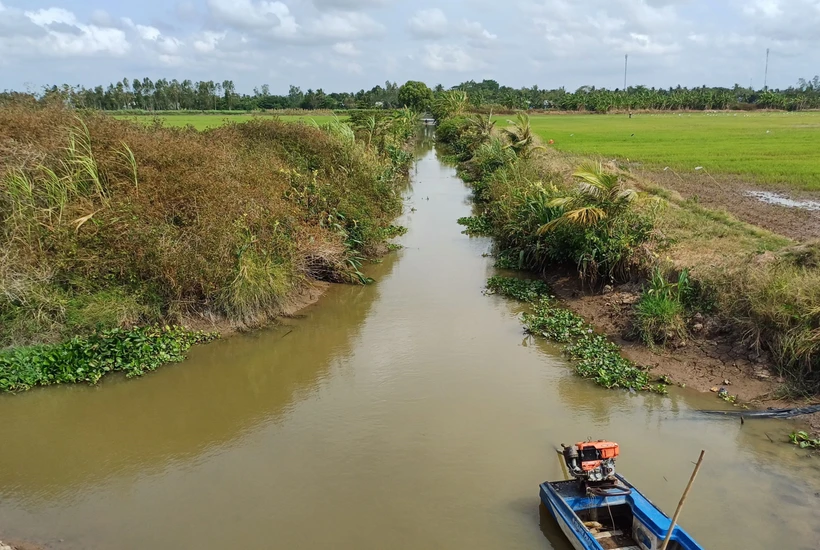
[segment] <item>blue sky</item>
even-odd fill
[[[286,92],[289,84],[332,91],[370,88],[387,80],[402,82],[411,79],[449,86],[471,79],[492,78],[509,85],[577,88],[583,85],[621,87],[624,54],[630,54],[630,83],[652,86],[750,84],[762,88],[766,48],[771,48],[769,86],[784,87],[820,73],[820,0],[461,0],[442,2],[387,0],[142,0],[136,3],[113,0],[0,0],[0,89],[37,89],[49,83],[104,84],[124,78],[232,79],[241,93],[267,83],[273,92]]]

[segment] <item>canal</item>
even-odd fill
[[[618,470],[671,515],[701,448],[707,457],[681,517],[681,523],[706,549],[820,549],[820,461],[782,442],[793,426],[783,422],[704,418],[695,410],[718,407],[714,397],[674,388],[668,397],[604,390],[574,376],[556,347],[527,338],[520,329],[520,304],[481,293],[487,278],[495,273],[489,239],[465,237],[455,220],[472,212],[468,189],[429,145],[414,166],[403,223],[410,231],[399,241],[406,247],[368,269],[377,282],[369,286],[333,286],[319,302],[273,328],[229,338],[193,350],[188,360],[134,380],[113,377],[96,386],[54,387],[0,398],[0,534],[58,549],[222,549],[226,548],[381,549],[569,549],[559,530],[538,502],[538,483],[563,476],[553,447],[590,437],[611,439],[622,444]]]

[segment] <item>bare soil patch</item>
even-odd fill
[[[716,209],[724,209],[743,221],[791,238],[800,241],[820,238],[820,211],[771,204],[747,195],[749,191],[769,191],[784,195],[795,200],[806,200],[815,201],[820,199],[820,192],[797,191],[784,186],[762,185],[751,183],[736,176],[718,175],[703,173],[681,175],[672,171],[640,171],[632,173],[640,178],[676,192],[684,199],[695,199],[703,206]]]
[[[554,273],[545,277],[556,295],[568,309],[583,317],[599,331],[621,346],[623,355],[638,364],[651,367],[652,375],[669,377],[673,382],[703,392],[724,388],[740,402],[756,408],[781,408],[805,406],[810,401],[799,399],[783,399],[782,392],[784,381],[774,373],[770,359],[765,352],[760,352],[746,344],[729,329],[708,318],[696,318],[690,326],[690,337],[685,341],[674,341],[666,348],[650,348],[630,335],[633,305],[639,300],[640,285],[628,284],[608,288],[601,294],[582,287],[575,273],[565,271]],[[820,432],[820,413],[803,418],[815,432]]]

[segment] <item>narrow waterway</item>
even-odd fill
[[[667,397],[603,390],[575,377],[555,348],[523,336],[519,320],[520,305],[480,292],[493,270],[488,239],[464,237],[455,219],[470,213],[469,190],[428,149],[416,164],[404,222],[410,230],[400,241],[405,247],[368,271],[379,282],[368,287],[334,286],[319,303],[273,329],[227,339],[193,350],[189,360],[135,380],[108,379],[97,387],[59,387],[0,397],[0,534],[60,549],[377,549],[565,549],[570,548],[537,499],[539,482],[563,477],[553,446],[591,437],[613,439],[622,445],[618,469],[668,513],[673,512],[700,449],[707,449],[706,461],[681,518],[682,523],[707,549],[820,549],[820,461],[781,442],[793,426],[780,421],[737,421],[699,417],[693,409],[717,407],[718,399],[679,389]]]

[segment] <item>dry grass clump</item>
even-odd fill
[[[355,280],[350,260],[365,254],[383,239],[384,229],[402,208],[393,169],[385,159],[364,146],[310,126],[262,119],[203,132],[153,125],[149,127],[96,114],[79,114],[59,106],[39,108],[14,103],[0,109],[0,345],[48,341],[93,328],[159,321],[175,321],[189,313],[211,313],[247,324],[276,313],[289,294],[312,279]]]
[[[790,380],[792,388],[810,393],[820,392],[820,272],[817,261],[820,256],[820,243],[814,242],[784,249],[765,262],[750,260],[726,269],[718,275],[712,274],[711,280],[721,291],[717,294],[721,312],[734,320],[754,344],[771,352],[781,375]]]

